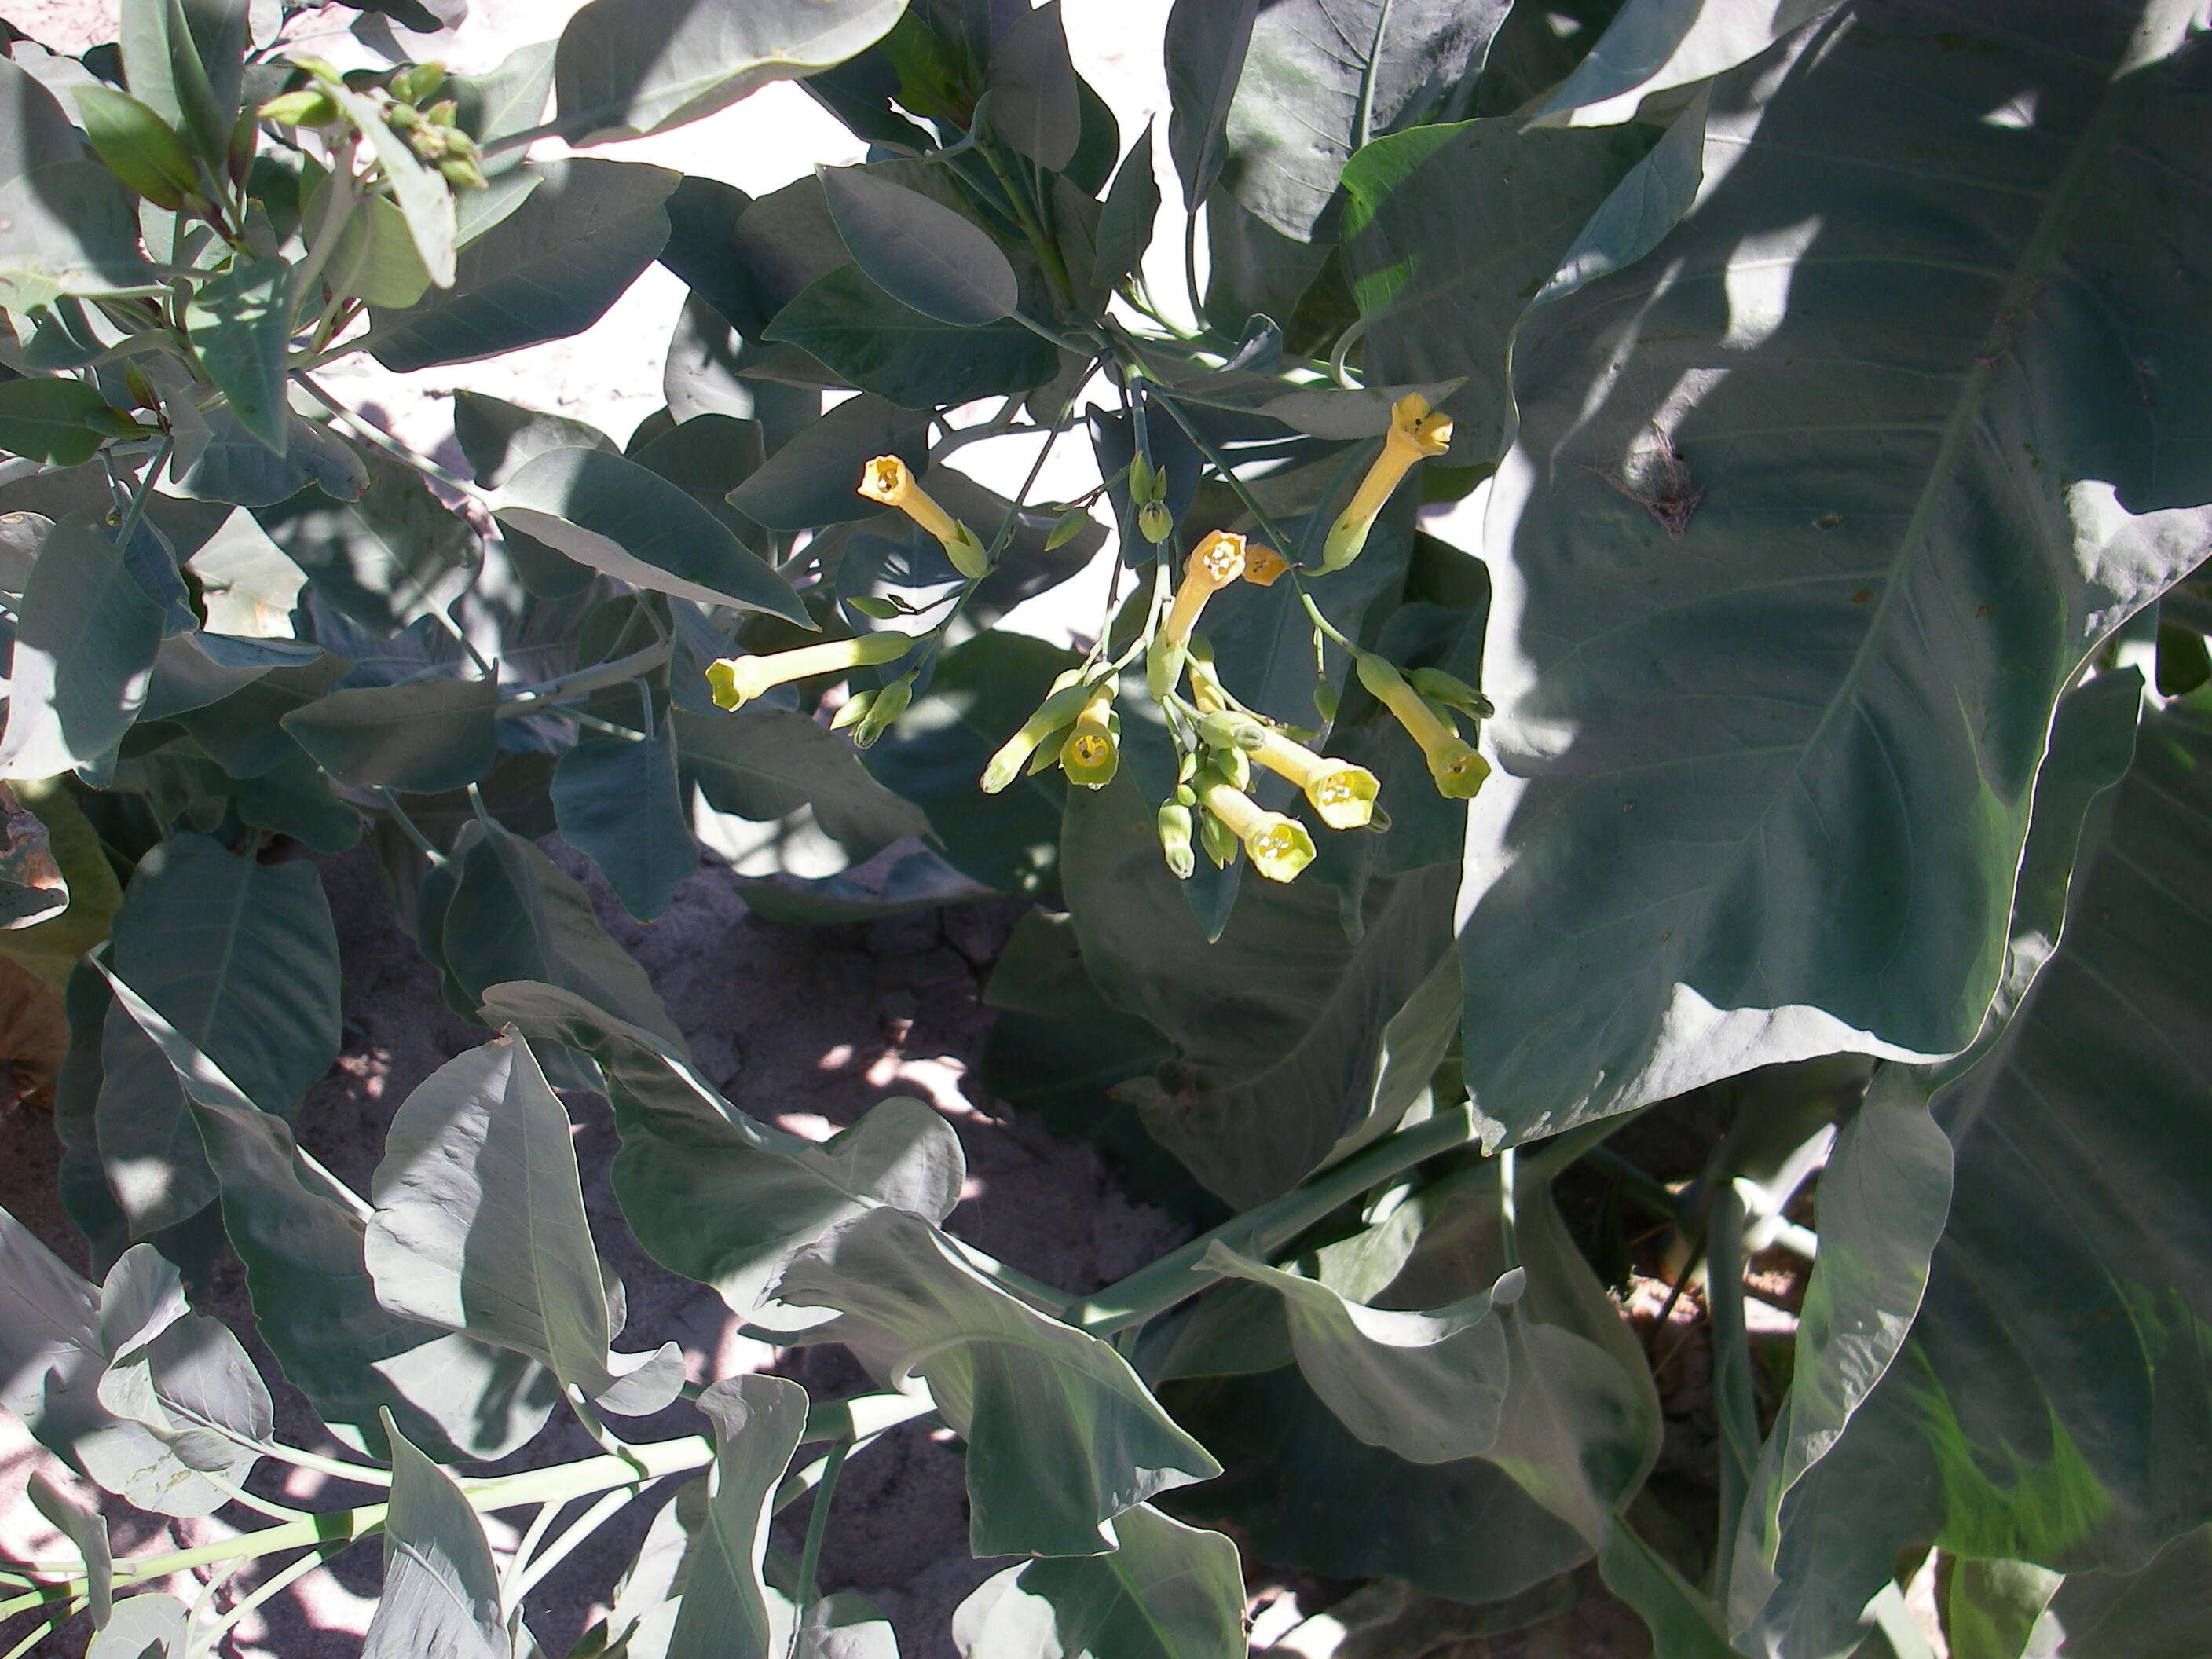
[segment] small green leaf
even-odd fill
[[[480,779],[496,757],[496,685],[487,680],[429,679],[401,684],[358,687],[334,691],[283,716],[282,725],[335,779],[356,787],[386,787],[404,793],[436,793]]]
[[[906,0],[749,0],[742,6],[699,6],[684,0],[594,0],[569,20],[560,38],[555,70],[557,118],[562,135],[573,144],[582,145],[658,132],[710,115],[772,81],[799,76],[840,63],[875,44],[904,12]]]
[[[210,379],[222,391],[242,424],[280,458],[288,449],[289,415],[287,396],[286,352],[291,330],[291,266],[283,258],[237,262],[228,271],[201,285],[185,317],[191,341]]]
[[[390,1310],[528,1355],[610,1411],[626,1415],[650,1414],[672,1401],[683,1381],[682,1355],[672,1341],[650,1355],[611,1354],[608,1295],[585,1209],[569,1119],[524,1040],[511,1034],[450,1060],[410,1094],[394,1117],[371,1189],[376,1209],[367,1227],[364,1257],[380,1304]]]
[[[374,197],[356,204],[342,227],[321,278],[334,293],[356,297],[381,309],[404,309],[420,301],[431,285],[429,271],[423,264],[400,209],[387,198]],[[307,223],[319,224],[325,195],[319,192],[305,216]]]
[[[927,316],[957,326],[976,326],[1006,318],[1019,305],[1018,279],[1003,252],[977,224],[933,198],[862,167],[820,168],[817,175],[839,234],[865,273],[894,299]]]
[[[177,133],[149,106],[127,94],[98,83],[76,88],[73,93],[87,135],[102,161],[131,188],[161,207],[174,212],[182,207],[186,196],[198,193],[201,186],[191,157]]]
[[[1057,173],[1068,167],[1082,136],[1079,82],[1070,55],[1059,0],[1048,0],[1040,7],[1018,12],[993,44],[988,67],[988,125],[994,136],[1047,170]]]
[[[904,612],[904,608],[895,600],[867,595],[859,595],[844,601],[860,613],[875,620],[886,621],[894,620]]]
[[[878,1207],[842,1223],[793,1258],[775,1287],[778,1298],[796,1307],[830,1307],[848,1316],[833,1326],[837,1339],[894,1376],[924,1377],[942,1413],[966,1439],[972,1553],[1097,1556],[1111,1549],[1109,1522],[1152,1495],[1218,1476],[1221,1466],[1171,1420],[1111,1346],[1037,1311],[978,1273],[933,1226],[905,1211]]]
[[[776,615],[808,629],[815,624],[792,587],[689,494],[634,460],[594,449],[572,448],[550,451],[529,461],[509,479],[495,509],[498,517],[580,562],[641,587],[710,605],[723,605]]]
[[[386,1565],[382,1592],[365,1635],[362,1659],[509,1659],[512,1652],[501,1614],[499,1577],[482,1521],[450,1477],[406,1439],[386,1412],[383,1422],[392,1470],[389,1509],[385,1520]]]
[[[70,467],[88,461],[99,448],[102,434],[92,420],[108,408],[105,397],[90,383],[70,379],[21,378],[0,385],[0,447],[23,458]]]
[[[952,1637],[963,1659],[1241,1659],[1245,1651],[1243,1579],[1237,1547],[1224,1534],[1182,1524],[1146,1504],[1117,1516],[1112,1525],[1118,1547],[1111,1553],[1068,1559],[1041,1560],[1007,1569],[983,1583],[952,1613]]]
[[[586,730],[557,766],[552,785],[553,805],[564,838],[593,860],[631,915],[646,921],[659,915],[677,890],[699,868],[699,854],[689,827],[678,781],[676,740],[665,714],[657,726],[641,739]]]
[[[769,1543],[769,1522],[775,1489],[804,1434],[808,1397],[801,1386],[777,1376],[745,1376],[718,1380],[696,1401],[712,1425],[716,1448],[705,1524],[694,1543],[680,1605],[663,1659],[775,1659],[785,1651],[788,1633],[775,1613],[788,1612],[779,1596],[774,1601],[762,1574]]]
[[[1203,1270],[1263,1285],[1282,1297],[1295,1357],[1310,1385],[1355,1436],[1415,1462],[1437,1463],[1480,1455],[1494,1443],[1506,1389],[1506,1345],[1498,1310],[1520,1298],[1525,1275],[1509,1270],[1492,1287],[1429,1313],[1373,1308],[1342,1296],[1327,1285],[1246,1259],[1216,1241],[1200,1265]]]
[[[76,1547],[85,1570],[85,1588],[90,1617],[95,1627],[106,1624],[112,1604],[112,1559],[106,1522],[100,1515],[82,1506],[42,1473],[33,1472],[27,1480],[27,1494],[34,1507]]]

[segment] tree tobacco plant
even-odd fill
[[[96,1281],[0,1216],[0,1400],[79,1475],[144,1511],[210,1515],[266,1459],[387,1491],[370,1505],[308,1515],[249,1496],[257,1527],[187,1551],[113,1559],[100,1516],[35,1484],[72,1556],[0,1568],[15,1655],[87,1610],[100,1656],[208,1653],[246,1613],[374,1534],[387,1563],[369,1654],[536,1653],[525,1595],[632,1502],[661,1506],[580,1655],[890,1655],[884,1617],[816,1583],[838,1471],[898,1422],[933,1418],[963,1441],[975,1552],[1015,1558],[958,1608],[951,1640],[981,1658],[1209,1659],[1243,1650],[1241,1560],[1397,1586],[1494,1630],[1600,1575],[1667,1656],[1916,1653],[1899,1584],[1930,1557],[1954,1656],[2201,1652],[2212,1497],[2212,56],[2188,0],[1178,0],[1168,22],[1166,123],[1125,135],[1071,59],[1056,0],[599,0],[484,76],[409,62],[340,72],[273,0],[124,0],[118,43],[68,58],[13,32],[0,76],[0,574],[9,647],[5,951],[66,994],[61,1183]],[[734,858],[763,915],[840,920],[1003,892],[1032,898],[993,981],[992,1088],[1100,1141],[1203,1231],[1164,1260],[1087,1297],[1035,1280],[943,1231],[963,1174],[951,1129],[902,1098],[820,1146],[767,1127],[703,1081],[651,986],[538,840],[557,828],[635,917],[659,915],[707,844]],[[289,1118],[340,1042],[338,952],[314,859],[367,843],[449,1003],[486,1031],[403,1103],[366,1192],[303,1152]],[[657,412],[627,439],[479,394],[454,397],[459,471],[411,452],[325,384],[345,358],[419,374],[579,332],[657,259],[689,285]],[[612,1185],[640,1242],[774,1342],[845,1344],[878,1388],[839,1400],[757,1375],[687,1384],[675,1345],[629,1332],[590,1236],[561,1086],[604,1091],[621,1134]],[[1653,1473],[1663,1423],[1590,1194],[1669,1226],[1712,1339],[1712,1464],[1686,1508]],[[764,197],[619,158],[623,143],[796,77],[869,151]],[[266,1350],[345,1450],[286,1444],[246,1348],[187,1297],[221,1249],[240,1261]],[[1094,561],[1111,571],[1096,628],[1065,651],[996,624]],[[1811,1263],[1792,1343],[1753,1345],[1743,1270],[1778,1249]],[[1663,1102],[1714,1122],[1686,1176],[1646,1169],[1613,1133]],[[581,1419],[596,1455],[488,1478],[560,1412]],[[1026,488],[1003,498],[951,461],[1009,437],[1040,446]],[[1087,443],[1097,482],[1071,501],[1036,497],[1046,452]],[[769,1517],[812,1492],[806,1550],[771,1547]],[[633,1437],[684,1395],[696,1432]],[[425,28],[460,7],[366,4]],[[902,844],[871,886],[836,873]]]

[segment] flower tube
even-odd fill
[[[1048,738],[1075,719],[1091,701],[1093,687],[1079,681],[1054,689],[1013,736],[994,753],[981,777],[981,788],[992,795],[1005,790],[1021,773],[1024,766]]]
[[[1357,672],[1364,687],[1388,708],[1422,750],[1439,793],[1449,799],[1473,798],[1490,773],[1490,766],[1390,664],[1372,653],[1362,653],[1356,659]]]
[[[905,461],[896,456],[880,456],[866,462],[857,494],[905,513],[915,524],[939,541],[957,572],[971,580],[981,578],[988,569],[985,550],[968,526],[949,515],[915,480]]]
[[[1432,411],[1419,393],[1409,393],[1395,404],[1382,447],[1348,506],[1333,525],[1324,545],[1320,570],[1329,573],[1349,564],[1361,551],[1375,520],[1407,472],[1420,459],[1437,457],[1447,452],[1454,425],[1449,416]]]
[[[1285,778],[1300,789],[1324,823],[1334,830],[1365,827],[1371,818],[1380,784],[1372,773],[1356,764],[1317,754],[1279,732],[1263,728],[1261,742],[1249,750],[1251,762]]]
[[[1147,656],[1147,688],[1156,700],[1166,697],[1181,680],[1191,635],[1206,605],[1213,594],[1239,578],[1245,568],[1245,538],[1232,532],[1217,530],[1202,539],[1191,553],[1165,618]]]
[[[1242,791],[1225,781],[1209,777],[1199,792],[1208,812],[1239,840],[1261,876],[1279,883],[1288,883],[1314,860],[1316,853],[1310,834],[1301,823],[1284,814],[1265,811]]]
[[[718,707],[733,711],[778,685],[830,674],[842,674],[859,666],[888,664],[904,655],[915,642],[908,635],[886,630],[765,655],[745,655],[714,661],[705,672]]]

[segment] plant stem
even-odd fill
[[[512,1590],[503,1590],[504,1611],[510,1614],[520,1608],[525,1596],[594,1532],[637,1498],[638,1492],[627,1489],[618,1489],[604,1496],[525,1564],[525,1553],[520,1547],[511,1568],[520,1567],[514,1574]]]
[[[1718,1491],[1719,1539],[1728,1541],[1735,1536],[1759,1455],[1760,1445],[1743,1287],[1745,1205],[1732,1185],[1722,1184],[1715,1192],[1710,1218],[1706,1301],[1712,1352],[1712,1395],[1721,1435]],[[1714,1553],[1711,1592],[1717,1603],[1728,1604],[1732,1552],[1724,1546]]]
[[[428,457],[421,454],[364,418],[319,386],[303,368],[294,371],[290,377],[314,399],[366,441],[413,469],[479,502],[489,504],[493,497],[471,480],[462,478]]]
[[[1504,1147],[1498,1153],[1501,1250],[1504,1267],[1509,1271],[1522,1266],[1517,1240],[1517,1150],[1512,1147]]]
[[[317,1546],[275,1574],[215,1620],[204,1636],[197,1637],[187,1651],[214,1655],[223,1636],[259,1606],[288,1589],[307,1573],[324,1565],[350,1545],[350,1540]]]
[[[0,1659],[24,1659],[63,1622],[73,1615],[89,1599],[82,1595],[74,1595],[55,1611],[46,1615],[51,1625],[35,1626],[27,1637]]]
[[[854,1443],[842,1438],[834,1443],[826,1457],[811,1507],[797,1578],[798,1608],[794,1624],[803,1625],[807,1613],[819,1596],[818,1578],[820,1559],[837,1480]]]
[[[1209,1244],[1218,1239],[1255,1256],[1269,1255],[1331,1212],[1372,1187],[1428,1158],[1479,1140],[1480,1126],[1471,1105],[1463,1105],[1394,1133],[1302,1187],[1208,1231],[1145,1268],[1068,1309],[1062,1317],[1095,1336],[1103,1337],[1153,1318],[1206,1288],[1212,1279],[1193,1271]]]
[[[495,709],[501,719],[544,712],[544,705],[555,700],[575,696],[611,685],[623,684],[668,662],[673,646],[665,641],[625,657],[563,675],[501,698]]]

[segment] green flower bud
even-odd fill
[[[478,162],[472,158],[458,155],[449,155],[437,163],[439,171],[453,187],[461,190],[481,190],[487,187],[488,180]]]
[[[310,88],[280,94],[259,106],[259,117],[280,126],[321,128],[336,125],[344,118],[336,102],[319,88]]]
[[[843,730],[859,724],[864,720],[878,694],[874,689],[868,689],[854,692],[834,714],[830,722],[830,729],[833,731]]]
[[[1174,521],[1171,514],[1163,501],[1151,501],[1143,504],[1139,514],[1139,526],[1141,534],[1151,543],[1156,545],[1164,543],[1173,533]]]
[[[1160,498],[1156,489],[1157,475],[1142,452],[1133,453],[1127,471],[1128,489],[1132,501],[1140,505]]]
[[[447,78],[446,67],[440,62],[406,65],[392,76],[388,87],[393,97],[404,104],[419,106],[437,91]]]
[[[1060,688],[1050,694],[1012,737],[994,755],[981,775],[981,787],[985,793],[996,794],[1009,786],[1021,772],[1023,767],[1054,732],[1072,722],[1091,698],[1091,687],[1079,682]]]
[[[1474,687],[1443,670],[1431,667],[1421,667],[1407,671],[1406,678],[1423,696],[1479,720],[1489,718],[1496,713],[1492,701]]]
[[[1267,729],[1247,716],[1224,711],[1206,714],[1196,724],[1200,738],[1210,747],[1219,750],[1240,750],[1249,753],[1258,750],[1267,742]]]
[[[877,692],[870,701],[870,704],[854,734],[854,742],[861,749],[870,748],[910,704],[919,670],[913,670]]]
[[[1195,862],[1193,851],[1194,815],[1190,805],[1171,799],[1160,806],[1156,826],[1167,866],[1177,879],[1188,879],[1194,872]]]
[[[1237,836],[1218,818],[1209,812],[1200,815],[1198,821],[1200,844],[1215,867],[1224,868],[1235,860],[1242,849]]]

